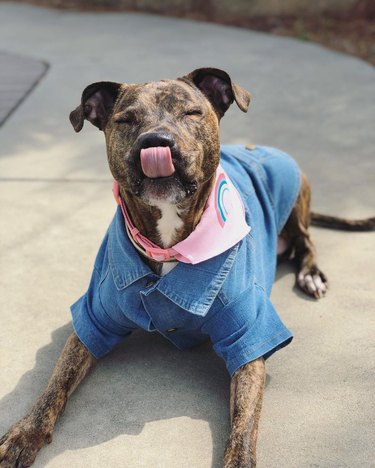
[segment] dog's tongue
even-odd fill
[[[149,147],[141,150],[140,156],[142,169],[145,175],[150,178],[167,177],[173,174],[175,170],[172,160],[171,151],[169,147]]]

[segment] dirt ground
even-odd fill
[[[308,18],[286,17],[264,17],[249,20],[246,25],[237,22],[238,26],[246,27],[279,35],[288,36],[308,41],[315,41],[329,48],[356,56],[375,65],[375,18],[342,18],[324,17]]]
[[[195,11],[182,13],[178,11],[167,10],[163,12],[149,11],[144,12],[181,17],[263,31],[278,35],[294,37],[303,40],[317,42],[329,48],[356,56],[375,65],[375,0],[359,0],[355,8],[344,15],[335,17],[326,15],[317,17],[285,16],[237,17],[220,16],[210,9],[210,1],[205,4],[200,2]],[[88,0],[19,0],[19,2],[51,7],[61,9],[73,9],[87,11],[125,11],[120,7],[98,7],[99,2],[92,3]],[[140,11],[133,8],[132,11]]]

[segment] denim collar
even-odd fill
[[[206,261],[193,265],[180,262],[167,275],[160,277],[153,272],[142,260],[127,236],[124,220],[120,207],[118,207],[114,218],[109,228],[108,253],[110,268],[116,288],[120,291],[125,289],[133,283],[142,278],[148,276],[155,281],[154,285],[146,290],[145,296],[156,290],[180,307],[193,314],[202,316],[206,315],[222,286],[232,266],[237,254],[240,243],[221,254]]]

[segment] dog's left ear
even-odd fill
[[[82,129],[85,119],[101,130],[105,128],[117,98],[121,85],[120,83],[108,82],[96,82],[86,87],[82,93],[81,104],[69,114],[70,121],[75,131],[78,132]]]
[[[234,100],[243,112],[247,112],[251,98],[251,94],[246,90],[233,82],[228,74],[222,70],[214,68],[198,68],[182,78],[182,79],[191,81],[207,98],[210,101],[220,118],[223,116]]]

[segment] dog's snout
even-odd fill
[[[139,136],[138,141],[139,148],[142,149],[153,147],[172,147],[175,145],[175,141],[171,135],[164,133],[156,133],[146,133]]]

